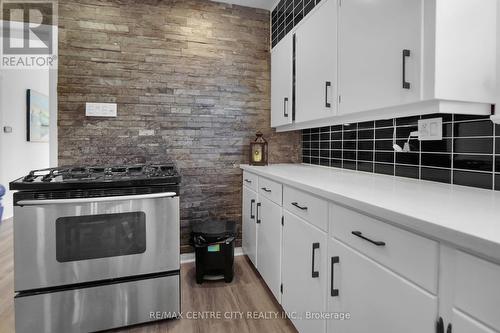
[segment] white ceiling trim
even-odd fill
[[[213,1],[227,3],[232,4],[249,7],[270,10],[273,8],[276,1],[274,0],[211,0]]]

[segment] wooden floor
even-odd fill
[[[260,333],[273,332],[297,332],[289,320],[281,317],[281,308],[258,274],[253,268],[246,257],[240,256],[235,258],[235,277],[232,283],[228,284],[221,282],[206,282],[201,285],[195,283],[193,262],[181,265],[181,281],[182,312],[186,315],[190,312],[214,311],[223,313],[228,312],[243,312],[244,316],[240,319],[187,319],[169,320],[112,331],[115,332],[151,333],[155,332],[182,333],[212,332],[223,333],[227,332],[244,333],[256,332]],[[13,254],[12,231],[12,219],[0,223],[0,333],[9,332],[14,332],[13,285]],[[255,311],[265,313],[279,313],[278,319],[254,319],[247,316],[247,312]]]

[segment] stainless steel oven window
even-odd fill
[[[93,215],[62,217],[56,219],[56,258],[58,262],[66,262],[93,259],[128,255],[144,253],[146,250],[146,216],[144,212],[130,212],[126,213],[120,213]]]

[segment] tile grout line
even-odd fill
[[[496,149],[496,134],[497,136],[496,129],[497,127],[495,123],[493,123],[493,173],[492,178],[493,176],[492,183],[492,189],[495,190],[496,188],[496,179],[495,175],[496,171],[496,164],[497,160]]]
[[[452,134],[451,143],[451,156],[450,175],[450,184],[454,184],[454,156],[455,136],[455,116],[456,115],[452,114],[452,131],[451,136]]]

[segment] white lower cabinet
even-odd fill
[[[445,328],[454,333],[500,333],[500,265],[482,259],[455,249],[443,245],[441,249],[440,286],[440,315],[443,319]]]
[[[257,222],[258,226],[257,233],[257,255],[258,269],[262,277],[278,301],[281,301],[280,285],[281,283],[281,235],[282,227],[281,223],[282,215],[282,210],[280,206],[266,198],[261,197],[258,208],[257,217]]]
[[[330,238],[328,244],[328,312],[349,314],[350,319],[328,319],[327,332],[332,333],[358,333],[362,332],[407,333],[435,333],[435,324],[438,312],[438,297],[429,293],[358,252],[338,241]]]
[[[317,228],[284,210],[283,243],[282,274],[283,287],[282,302],[283,309],[288,313],[291,320],[300,333],[320,333],[325,331],[326,320],[307,318],[311,315],[317,315],[325,312],[327,271],[326,266],[327,246],[327,235]]]
[[[243,251],[248,257],[253,264],[257,267],[257,227],[256,220],[257,198],[257,193],[245,186],[243,186],[242,197],[242,247]]]
[[[273,294],[300,333],[363,333],[367,332],[400,333],[500,333],[500,265],[480,258],[439,242],[389,224],[381,220],[341,206],[307,192],[286,186],[274,180],[261,177],[247,172],[243,180],[242,222],[243,250],[257,269]]]
[[[452,319],[450,324],[447,325],[450,327],[450,332],[457,333],[498,333],[498,331],[489,328],[475,319],[457,310],[453,310]]]

